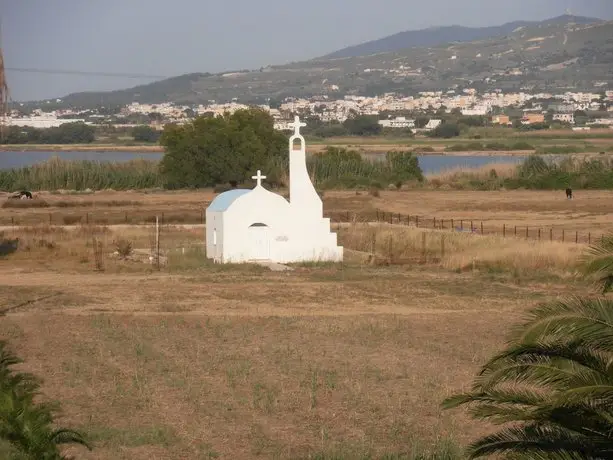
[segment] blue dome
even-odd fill
[[[222,212],[228,209],[233,202],[238,198],[252,191],[251,189],[233,189],[220,194],[213,200],[207,209],[209,211],[218,212]]]

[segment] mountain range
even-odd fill
[[[379,39],[348,47],[323,56],[319,59],[331,59],[353,57],[397,51],[412,47],[430,47],[447,43],[476,41],[508,35],[520,28],[535,26],[545,26],[559,24],[565,25],[573,23],[578,25],[593,24],[605,21],[599,19],[580,16],[564,15],[540,22],[532,21],[515,21],[496,26],[473,28],[456,25],[439,27],[434,27],[418,30],[406,31],[398,33]]]
[[[567,15],[540,22],[515,22],[496,27],[472,28],[453,26],[405,32],[338,51],[312,60],[265,67],[255,70],[212,74],[204,73],[188,74],[119,91],[75,93],[64,97],[61,105],[73,107],[122,106],[132,102],[151,103],[171,102],[189,104],[230,101],[234,99],[244,103],[276,102],[286,97],[327,96],[334,99],[349,95],[373,96],[387,92],[399,92],[405,94],[471,85],[479,90],[500,89],[507,91],[526,89],[546,91],[569,90],[600,90],[613,88],[613,22]]]

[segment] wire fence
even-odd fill
[[[494,223],[480,220],[449,218],[445,219],[434,217],[386,212],[379,210],[375,210],[368,213],[334,212],[327,215],[332,221],[338,223],[363,222],[373,222],[407,226],[418,228],[470,233],[478,235],[487,235],[528,239],[543,241],[554,241],[581,244],[591,244],[605,238],[605,232],[582,231],[557,227],[538,227],[534,226],[500,223]]]
[[[399,225],[428,229],[471,233],[479,235],[492,235],[546,241],[555,241],[580,244],[591,244],[603,238],[606,232],[581,231],[562,227],[543,227],[502,223],[495,223],[481,220],[450,218],[445,219],[420,215],[393,213],[376,209],[369,211],[358,212],[344,211],[333,211],[324,213],[334,223],[366,222]],[[156,212],[152,210],[132,210],[128,211],[109,209],[83,212],[65,211],[60,210],[31,212],[0,216],[0,227],[16,227],[43,225],[59,226],[64,225],[134,225],[155,224],[157,218],[159,225],[206,225],[205,207],[198,209],[177,209],[164,212]]]

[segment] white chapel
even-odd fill
[[[220,194],[210,204],[206,211],[206,256],[219,263],[236,263],[263,260],[282,263],[314,261],[343,261],[343,247],[337,246],[337,235],[331,231],[329,218],[324,218],[322,202],[311,181],[306,166],[306,150],[305,141],[300,132],[300,128],[307,125],[296,116],[294,121],[290,126],[295,130],[289,141],[290,193],[289,200],[264,188],[260,181],[266,178],[258,169],[256,176],[251,177],[257,181],[254,189],[234,189]],[[295,149],[294,144],[298,139],[299,147]]]

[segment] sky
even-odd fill
[[[1,40],[6,68],[45,69],[168,77],[195,72],[219,72],[227,70],[248,69],[309,59],[346,47],[407,30],[446,25],[482,26],[496,25],[515,20],[541,20],[564,14],[567,7],[575,14],[613,20],[613,0],[342,0],[167,0],[0,0]],[[122,89],[153,81],[153,79],[106,76],[62,75],[7,70],[7,78],[12,99],[16,101],[35,100],[61,97],[74,92]]]

